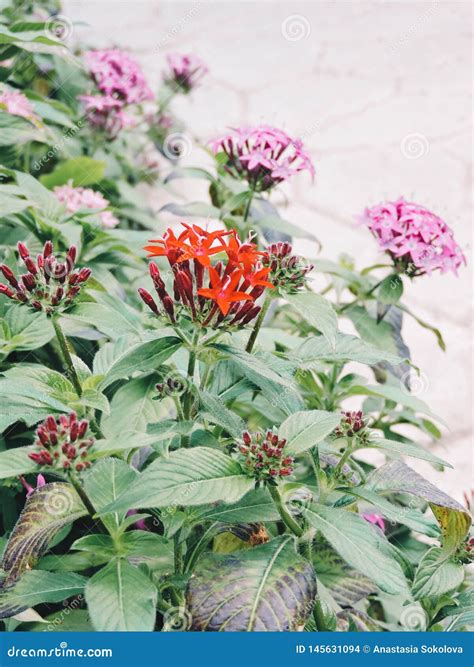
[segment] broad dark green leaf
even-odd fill
[[[93,626],[96,631],[103,632],[133,631],[138,632],[153,630],[155,623],[157,592],[156,588],[150,579],[140,570],[133,566],[123,559],[114,559],[105,567],[97,572],[87,583],[85,589],[85,597]]]
[[[327,340],[331,347],[335,349],[337,330],[338,326],[337,321],[337,316],[329,301],[322,296],[314,292],[298,292],[300,293],[285,296],[286,301],[313,327],[320,331]]]
[[[344,509],[313,504],[302,508],[302,513],[313,527],[320,531],[324,537],[348,564],[363,574],[367,576],[385,592],[395,594],[401,593],[408,594],[408,586],[401,567],[391,550],[391,546],[381,531],[376,528],[354,513]]]
[[[308,338],[294,354],[299,361],[299,365],[310,368],[323,362],[343,362],[354,361],[369,365],[373,365],[382,361],[385,361],[395,365],[400,363],[402,359],[393,353],[385,351],[355,336],[337,333],[334,346],[330,345],[325,336],[316,336]]]
[[[36,446],[32,445],[33,446],[20,447],[0,452],[0,479],[3,479],[33,472],[39,471],[39,467],[29,458],[28,454],[36,450]]]
[[[196,514],[193,514],[193,520],[197,523],[204,521],[215,521],[232,524],[265,522],[278,521],[280,516],[270,495],[268,490],[262,488],[253,490],[249,492],[238,502],[234,504],[220,503],[214,506],[209,507],[197,508]]]
[[[200,560],[194,574],[189,583],[186,598],[192,624],[191,629],[205,631],[292,631],[303,628],[311,612],[316,593],[316,579],[313,568],[309,562],[297,555],[293,538],[282,535],[258,547],[225,555],[207,554]]]
[[[374,439],[369,444],[370,447],[374,447],[388,453],[393,458],[398,458],[401,456],[407,456],[431,462],[440,465],[452,468],[451,464],[436,456],[416,443],[402,442],[386,439]]]
[[[412,588],[412,592],[416,600],[420,600],[424,598],[437,597],[456,589],[461,585],[464,579],[464,568],[462,564],[454,559],[453,555],[445,550],[438,547],[433,547],[426,552],[420,562],[415,574]]]
[[[88,471],[84,477],[84,488],[97,513],[102,513],[105,507],[115,502],[134,482],[138,478],[138,473],[123,461],[118,459],[108,458],[98,462]],[[124,511],[103,516],[102,519],[109,531],[115,532],[120,525],[124,517]]]
[[[8,587],[0,587],[0,619],[18,614],[22,610],[43,603],[56,603],[74,595],[82,594],[87,578],[74,573],[56,573],[39,570],[26,572],[15,584]]]
[[[107,387],[115,381],[129,376],[138,371],[148,371],[149,369],[156,368],[170,357],[181,345],[181,340],[174,336],[168,336],[159,339],[136,343],[118,357],[111,366],[101,384],[102,389]]]
[[[183,449],[174,451],[166,458],[161,457],[155,460],[119,498],[116,502],[104,508],[102,513],[125,511],[132,508],[139,509],[148,507],[189,506],[215,502],[221,500],[234,503],[253,487],[253,480],[245,475],[236,461],[220,451],[204,447],[195,447],[189,450]]]
[[[333,413],[321,410],[300,411],[287,418],[281,425],[278,432],[280,437],[286,439],[285,453],[296,455],[313,447],[331,433],[341,421],[341,417],[340,413]]]

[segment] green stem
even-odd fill
[[[180,542],[180,530],[174,535],[174,566],[176,574],[181,574],[183,571],[183,561],[182,546]]]
[[[348,439],[348,445],[346,449],[342,455],[339,461],[334,470],[334,478],[337,478],[340,474],[342,470],[344,465],[349,458],[353,452],[352,445],[352,441]]]
[[[303,529],[292,516],[288,510],[281,496],[277,486],[268,485],[268,489],[282,520],[291,532],[298,537],[302,537],[304,533]]]
[[[200,334],[199,329],[196,329],[190,349],[187,371],[188,382],[193,383],[196,361],[196,352]],[[183,401],[183,411],[185,420],[189,420],[191,416],[192,400],[193,395],[191,390],[188,390]]]
[[[269,307],[272,300],[272,296],[271,292],[267,292],[265,298],[264,302],[258,316],[253,329],[250,335],[246,348],[246,352],[250,353],[252,350],[256,341],[257,337],[263,322]]]
[[[248,219],[250,212],[251,205],[254,195],[254,190],[251,190],[251,193],[245,207],[243,218],[243,222],[246,223]]]
[[[68,344],[57,318],[53,316],[52,321],[55,332],[68,372],[68,374],[71,379],[77,394],[80,398],[82,394],[82,388],[80,382],[73,364],[72,358],[69,349]]]
[[[110,533],[110,532],[103,522],[96,515],[97,513],[80,482],[75,475],[74,473],[69,476],[70,481],[88,512],[91,518],[97,523],[101,526],[105,533]]]

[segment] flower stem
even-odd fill
[[[344,465],[349,458],[353,452],[352,445],[352,441],[348,439],[348,445],[346,449],[342,455],[334,470],[334,478],[338,477],[342,471]]]
[[[246,348],[246,352],[250,353],[252,350],[265,317],[271,302],[272,296],[270,292],[267,292],[265,298],[264,302],[258,316],[253,329],[250,335]]]
[[[281,496],[277,486],[269,485],[268,488],[271,496],[279,513],[282,520],[291,532],[298,537],[302,537],[304,530],[296,521],[289,512]]]
[[[243,222],[246,223],[248,219],[250,212],[251,205],[253,198],[254,194],[254,190],[252,189],[246,204],[243,217]]]
[[[74,367],[68,344],[57,318],[53,317],[52,321],[55,332],[67,370],[78,396],[82,396],[82,388],[78,376]]]

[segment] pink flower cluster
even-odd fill
[[[169,84],[174,84],[186,94],[196,87],[209,70],[203,61],[197,55],[173,53],[167,55],[167,63],[170,70],[164,73],[164,80]]]
[[[313,178],[315,172],[311,157],[304,151],[302,141],[298,139],[293,139],[282,130],[269,126],[262,126],[243,128],[232,128],[227,134],[210,142],[210,146],[214,153],[224,152],[228,159],[223,166],[228,173],[237,178],[245,178],[253,189],[257,191],[265,191],[290,178],[295,174],[301,171],[308,171]]]
[[[386,202],[367,208],[361,217],[361,221],[369,228],[376,238],[381,248],[389,253],[396,265],[411,275],[421,275],[439,269],[443,274],[451,270],[457,275],[457,270],[466,260],[459,246],[454,239],[453,232],[443,220],[421,205],[407,202],[401,198],[393,202]]]
[[[92,125],[105,129],[111,135],[115,135],[124,128],[134,125],[134,119],[124,111],[125,107],[153,99],[153,94],[138,63],[126,53],[118,49],[98,50],[86,52],[84,58],[86,64],[100,94],[96,95],[84,95],[79,98],[85,103],[85,109]]]
[[[58,200],[65,205],[68,213],[74,213],[80,210],[87,209],[100,211],[99,216],[102,226],[106,228],[113,228],[119,224],[119,220],[108,210],[102,210],[109,206],[109,201],[99,193],[90,188],[74,187],[70,184],[54,187],[54,193]]]
[[[32,104],[24,94],[15,90],[5,90],[0,93],[0,105],[4,105],[7,113],[29,119],[36,118]]]

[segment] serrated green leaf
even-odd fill
[[[337,316],[329,301],[320,295],[313,292],[301,292],[291,295],[285,295],[286,301],[313,327],[320,331],[327,340],[331,347],[334,348],[336,343],[337,327]]]
[[[401,442],[387,439],[373,439],[368,445],[369,447],[373,447],[384,451],[394,458],[399,458],[399,456],[407,456],[452,468],[451,464],[439,458],[416,443]]]
[[[109,458],[98,461],[84,476],[84,488],[88,497],[97,513],[103,513],[104,508],[115,502],[134,482],[138,476],[138,472],[120,459]],[[124,517],[126,510],[124,511],[102,516],[102,520],[110,532],[114,532],[118,529]]]
[[[341,418],[340,413],[333,413],[321,410],[300,411],[287,418],[281,425],[278,432],[280,438],[286,439],[285,452],[294,455],[305,451],[311,448],[317,444],[333,431],[335,427],[339,425]]]
[[[94,629],[99,632],[138,631],[153,631],[155,623],[157,594],[156,587],[142,571],[131,565],[125,559],[115,559],[105,567],[95,574],[87,583],[85,589],[85,597]]]
[[[347,362],[352,361],[361,363],[371,365],[384,361],[395,365],[401,363],[402,359],[394,354],[385,351],[355,336],[337,333],[334,347],[330,345],[326,338],[322,336],[308,338],[293,354],[299,361],[299,365],[309,368],[322,362]]]
[[[462,583],[464,579],[464,568],[462,564],[454,560],[452,554],[438,547],[432,547],[425,554],[420,562],[415,574],[412,588],[412,592],[416,600],[420,600],[424,598],[436,597],[457,589]]]
[[[408,586],[402,568],[392,553],[390,544],[380,530],[373,526],[357,515],[344,509],[313,504],[302,508],[302,513],[313,527],[320,531],[324,537],[348,564],[371,579],[382,590],[390,594],[408,593]]]
[[[174,451],[166,458],[156,459],[121,496],[116,502],[102,509],[103,513],[125,511],[132,508],[139,509],[148,507],[189,506],[215,502],[222,500],[234,503],[253,487],[253,480],[244,475],[238,463],[218,450],[202,447],[196,447],[191,450],[182,449]]]

